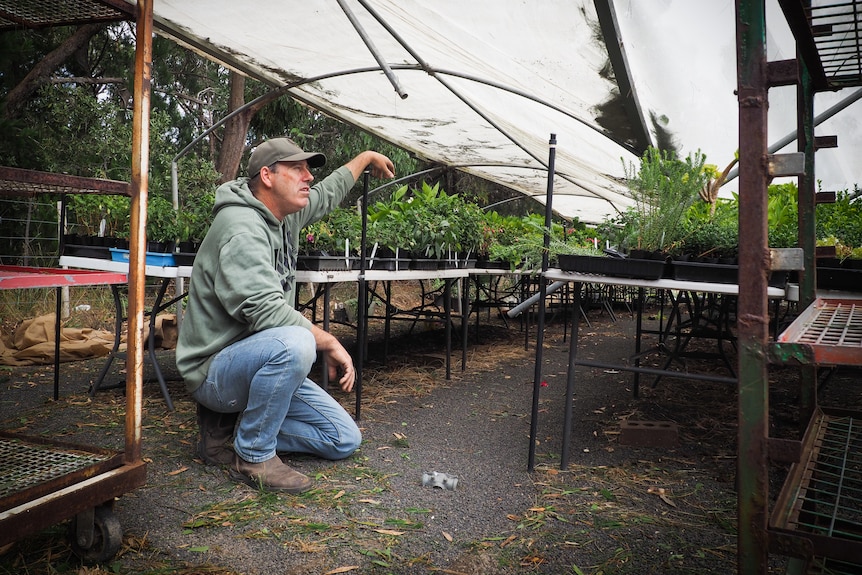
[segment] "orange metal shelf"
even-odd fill
[[[794,321],[776,340],[776,344],[792,344],[807,347],[809,360],[818,365],[862,365],[862,299],[818,298],[803,312]]]

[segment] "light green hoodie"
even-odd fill
[[[227,346],[255,333],[274,327],[296,325],[311,328],[311,322],[294,308],[295,265],[298,247],[298,235],[303,227],[322,218],[339,205],[355,182],[348,168],[340,167],[329,176],[312,187],[308,206],[279,222],[266,206],[254,197],[248,187],[248,178],[241,178],[221,185],[216,191],[213,222],[196,256],[190,283],[187,309],[182,321],[176,352],[176,364],[189,392],[196,390],[204,381],[213,356]]]

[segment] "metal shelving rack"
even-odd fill
[[[801,441],[799,461],[792,465],[770,517],[770,535],[775,547],[791,555],[826,558],[856,564],[862,556],[862,413],[852,410],[817,407]],[[818,298],[778,337],[771,353],[774,363],[794,362],[813,365],[862,366],[862,299]]]
[[[815,216],[816,193],[815,150],[837,145],[837,137],[814,137],[814,99],[815,93],[862,86],[862,0],[777,0],[797,44],[795,59],[767,61],[765,0],[736,0],[737,64],[737,94],[739,105],[740,273],[752,279],[740,289],[738,425],[738,535],[737,539],[738,573],[758,575],[769,571],[769,552],[791,557],[787,569],[793,573],[859,573],[862,554],[862,461],[859,456],[861,416],[853,412],[825,409],[817,404],[817,370],[819,366],[858,365],[862,362],[859,308],[857,302],[816,297]],[[799,273],[801,316],[774,342],[769,344],[766,326],[766,281],[772,262],[764,255],[768,250],[766,201],[768,186],[774,176],[799,177],[799,239],[803,268]],[[768,363],[799,365],[801,441],[769,438],[769,392]],[[779,86],[796,86],[797,101],[797,153],[774,155],[767,146],[769,89]],[[794,461],[770,514],[769,458]]]
[[[65,285],[98,285],[128,281],[129,291],[125,432],[125,446],[122,452],[7,434],[0,435],[0,545],[15,541],[66,519],[72,519],[71,539],[73,547],[84,559],[96,562],[108,560],[120,546],[123,533],[111,511],[115,498],[144,484],[146,480],[146,465],[141,457],[145,264],[145,218],[147,203],[149,152],[146,136],[150,113],[150,91],[152,67],[153,10],[152,0],[138,0],[136,5],[122,0],[77,0],[73,2],[12,0],[0,6],[0,32],[16,29],[127,20],[134,21],[136,37],[132,118],[131,173],[130,183],[8,168],[0,168],[0,194],[28,196],[43,193],[81,193],[126,194],[131,197],[129,273],[96,279],[102,272],[33,268],[0,270],[0,289],[16,289],[20,287],[61,287]]]

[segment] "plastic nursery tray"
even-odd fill
[[[169,253],[146,252],[145,263],[147,265],[165,267],[172,267],[176,265],[173,254]],[[128,263],[130,259],[129,250],[114,248],[109,248],[112,261],[115,261]]]
[[[673,279],[677,280],[694,281],[713,283],[736,284],[738,280],[738,266],[726,264],[693,262],[677,261],[672,261]]]
[[[298,269],[314,271],[345,271],[352,268],[352,261],[342,256],[318,255],[300,255],[297,259],[297,265]]]
[[[89,258],[111,260],[111,253],[109,252],[109,248],[102,246],[92,246],[72,244],[64,244],[63,255]]]
[[[823,289],[839,290],[856,292],[862,290],[862,270],[856,269],[839,268],[817,267],[816,273],[817,277],[817,287]]]
[[[624,259],[598,256],[589,256],[565,254],[559,254],[558,263],[561,270],[566,271],[573,271],[581,273],[618,277],[655,280],[661,278],[665,268],[665,260]]]
[[[178,266],[191,266],[194,264],[194,260],[196,256],[196,252],[178,252],[173,254],[175,263]]]

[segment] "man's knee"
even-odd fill
[[[282,342],[286,356],[289,360],[302,367],[306,373],[310,372],[316,359],[317,354],[316,347],[316,343],[313,335],[310,330],[297,326],[288,326],[286,327],[272,328],[272,331],[278,340]]]
[[[362,437],[361,432],[357,426],[354,425],[349,427],[345,427],[342,431],[340,440],[335,446],[335,457],[332,459],[343,459],[352,455],[359,447],[362,441]]]

